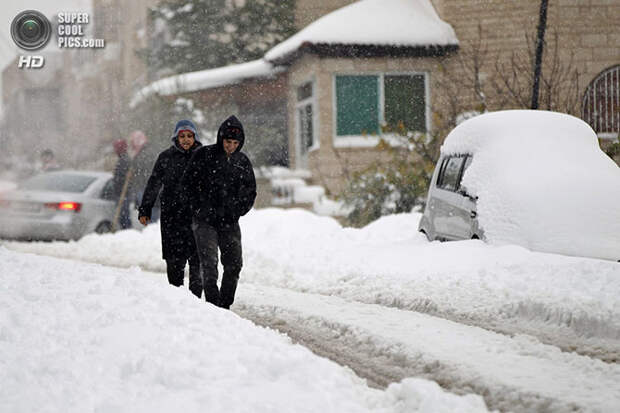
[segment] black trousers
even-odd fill
[[[181,258],[166,258],[168,280],[171,285],[178,286],[182,286],[184,281],[184,271],[186,262],[189,262],[189,290],[195,295],[200,298],[202,293],[203,286],[202,285],[202,278],[200,272],[200,261],[196,252],[187,259]]]
[[[201,220],[194,220],[193,228],[199,259],[206,301],[224,308],[229,308],[233,303],[240,272],[243,264],[242,259],[241,231],[238,223],[225,230],[218,229]],[[218,290],[218,247],[220,251],[222,264],[224,269],[220,288]]]

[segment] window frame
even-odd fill
[[[581,108],[581,118],[593,128],[599,138],[604,139],[615,139],[620,131],[620,65],[616,64],[605,69],[595,76],[593,80],[589,83],[582,97]]]
[[[332,72],[332,140],[334,147],[338,148],[355,147],[373,147],[377,145],[380,138],[386,138],[389,140],[397,135],[393,133],[382,133],[381,128],[386,125],[385,116],[385,76],[423,76],[425,105],[424,116],[426,132],[431,131],[431,115],[430,110],[431,104],[430,100],[431,96],[430,91],[430,72],[426,71],[395,71],[349,72]],[[378,77],[378,89],[379,135],[338,135],[337,126],[338,119],[337,98],[336,79],[340,76],[374,76]]]
[[[302,153],[308,153],[318,150],[320,146],[318,130],[318,119],[317,84],[316,79],[314,77],[301,82],[294,87],[294,100],[295,104],[294,108],[295,132],[295,136],[297,151],[296,155],[300,157]],[[309,106],[312,108],[312,145],[310,146],[303,152],[301,146],[303,143],[301,137],[301,122],[299,110]],[[309,83],[311,86],[311,96],[298,101],[297,98],[297,90],[301,87]]]
[[[447,191],[458,193],[462,188],[461,184],[465,169],[466,163],[468,167],[467,161],[474,158],[471,154],[452,154],[444,157],[441,164],[435,183],[436,188],[441,189]],[[445,173],[446,168],[449,162],[453,158],[460,158],[460,163],[457,174],[456,185],[454,189],[447,188],[443,186],[443,180]]]

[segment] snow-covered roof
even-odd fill
[[[246,79],[260,77],[267,77],[272,76],[283,71],[283,68],[275,66],[261,58],[253,61],[211,69],[185,73],[160,79],[143,88],[134,95],[129,107],[134,107],[150,96],[155,95],[170,95],[207,89],[236,83]]]
[[[267,61],[278,61],[294,53],[303,46],[307,44],[357,45],[414,47],[458,45],[458,40],[452,27],[440,19],[429,0],[361,0],[322,17],[288,39],[269,50],[265,56]]]

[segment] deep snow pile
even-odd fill
[[[168,286],[162,277],[149,276],[137,268],[119,269],[11,252],[0,246],[0,412],[192,412],[215,411],[246,412],[419,412],[486,411],[483,400],[476,395],[456,396],[442,391],[436,383],[418,379],[408,379],[383,391],[369,388],[348,370],[315,355],[276,332],[258,327],[228,311],[217,308],[195,298],[185,290]]]
[[[476,240],[449,243],[429,242],[416,230],[420,214],[403,214],[384,217],[362,229],[342,228],[335,220],[302,210],[283,210],[276,208],[252,211],[241,220],[245,265],[241,275],[241,282],[340,296],[346,299],[416,310],[507,332],[527,332],[566,348],[575,348],[590,353],[618,351],[620,342],[620,265],[607,261],[531,252],[519,246],[492,246]],[[111,235],[90,235],[77,242],[63,243],[6,243],[7,248],[124,267],[137,266],[153,271],[165,272],[165,265],[161,258],[159,227],[156,223],[142,231],[130,230]]]
[[[470,119],[457,126],[447,137],[441,149],[444,154],[472,154],[474,159],[464,175],[462,183],[472,195],[478,196],[477,206],[478,218],[488,241],[497,244],[518,244],[534,250],[581,256],[587,256],[620,260],[620,168],[600,149],[596,134],[585,122],[569,115],[544,111],[511,110],[484,114]]]

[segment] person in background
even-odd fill
[[[62,169],[61,168],[56,159],[54,153],[51,149],[46,149],[41,152],[40,159],[41,163],[40,170],[42,172],[47,172],[54,171]]]
[[[233,304],[239,276],[242,266],[242,254],[241,233],[238,219],[252,208],[256,197],[256,183],[252,165],[249,159],[241,150],[244,144],[245,136],[242,124],[234,115],[223,122],[219,128],[215,144],[198,148],[192,157],[181,181],[181,193],[183,200],[191,209],[193,218],[192,227],[200,260],[202,277],[206,301],[227,309]],[[218,247],[220,251],[224,270],[220,289],[218,289]]]
[[[181,120],[176,125],[172,139],[172,145],[158,156],[153,170],[148,179],[139,208],[139,220],[142,225],[147,225],[152,219],[152,211],[159,193],[161,201],[161,225],[162,257],[166,261],[168,282],[175,286],[183,286],[185,264],[189,261],[189,290],[200,299],[202,292],[202,281],[200,273],[200,263],[196,250],[196,246],[191,227],[191,216],[188,208],[179,202],[179,181],[192,155],[201,145],[195,125],[190,120]]]
[[[136,130],[129,135],[129,154],[132,159],[132,175],[131,184],[129,190],[130,202],[134,203],[136,210],[141,204],[143,193],[158,155],[153,145],[149,141],[146,135],[141,130]],[[154,222],[158,221],[160,214],[160,204],[158,200],[153,206],[149,222]]]
[[[121,229],[127,229],[132,227],[129,212],[129,198],[127,192],[129,183],[127,182],[130,171],[130,159],[127,152],[127,142],[123,139],[118,139],[113,144],[114,152],[119,156],[113,174],[113,188],[112,190],[113,198],[117,200],[117,208],[120,208],[117,219],[118,219],[118,223],[113,223],[113,227],[117,227]]]

